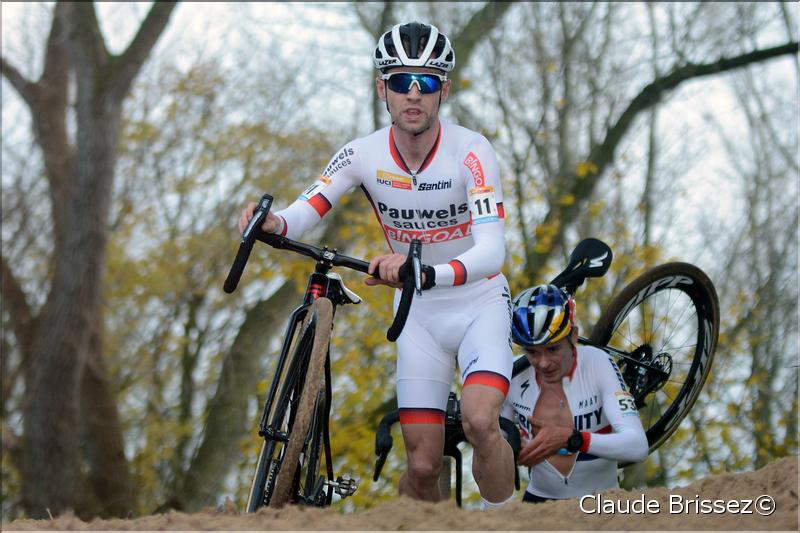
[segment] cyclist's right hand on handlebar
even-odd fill
[[[255,202],[250,202],[242,211],[238,223],[239,232],[243,233],[248,224],[252,218],[255,210],[258,204]],[[261,230],[267,233],[277,233],[282,224],[279,218],[271,212],[269,212],[266,219],[262,225]]]

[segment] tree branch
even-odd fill
[[[30,107],[35,100],[37,88],[35,84],[26,79],[16,68],[7,61],[5,57],[0,57],[0,73],[8,80],[11,85]]]
[[[451,45],[456,52],[456,60],[460,62],[462,68],[455,71],[451,77],[456,88],[461,78],[460,72],[463,72],[463,65],[468,62],[475,46],[484,38],[488,32],[499,24],[501,18],[513,2],[499,2],[489,1],[479,10],[473,14],[467,23],[451,41]]]
[[[728,71],[789,54],[796,54],[799,49],[798,42],[793,41],[779,46],[755,51],[731,58],[722,58],[712,63],[700,64],[688,63],[653,81],[642,89],[633,99],[614,124],[608,129],[604,141],[592,149],[587,160],[594,165],[590,173],[579,178],[573,170],[563,182],[573,184],[563,194],[572,196],[576,200],[565,205],[558,202],[551,204],[541,226],[555,229],[556,235],[551,242],[558,242],[565,229],[565,221],[573,220],[584,203],[590,196],[607,166],[613,161],[615,152],[622,138],[629,130],[634,120],[641,112],[650,108],[659,102],[665,94],[685,81]],[[526,273],[534,279],[542,271],[553,248],[536,250],[532,258],[533,262],[526,265]]]
[[[8,264],[4,255],[0,255],[0,267],[2,271],[2,277],[0,285],[0,296],[2,296],[2,305],[8,313],[14,334],[22,349],[23,360],[27,359],[32,341],[31,334],[34,317],[23,290]]]
[[[125,93],[166,27],[177,2],[154,2],[151,8],[133,40],[128,47],[116,60],[117,68],[115,75],[114,91]]]

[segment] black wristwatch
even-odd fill
[[[573,430],[573,432],[567,440],[566,449],[569,453],[574,453],[580,450],[583,445],[584,441],[583,436],[581,432],[577,430]]]

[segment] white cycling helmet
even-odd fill
[[[384,73],[391,68],[404,66],[411,67],[426,67],[438,69],[446,73],[451,71],[455,65],[455,55],[448,38],[434,26],[418,22],[413,22],[404,24],[397,24],[379,38],[373,57],[375,68]]]

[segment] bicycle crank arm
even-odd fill
[[[336,493],[343,498],[354,495],[358,487],[357,484],[357,480],[350,478],[347,476],[340,476],[334,481],[326,481],[325,484],[330,487],[333,487]]]

